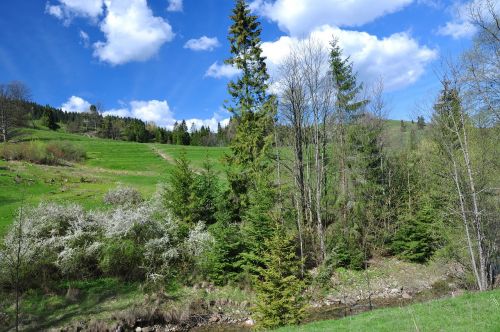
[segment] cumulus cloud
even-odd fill
[[[314,30],[309,37],[321,43],[327,49],[333,36],[338,37],[339,44],[344,51],[345,56],[349,56],[359,74],[361,79],[369,84],[382,76],[387,90],[396,90],[414,83],[423,73],[427,64],[437,57],[437,51],[421,45],[407,33],[397,33],[385,38],[379,38],[364,32],[343,30],[337,27],[325,25]],[[276,73],[276,69],[289,53],[294,46],[300,43],[302,39],[288,36],[283,36],[273,42],[266,42],[262,43],[263,55],[267,57],[267,63],[272,75]]]
[[[104,0],[58,0],[58,5],[54,5],[47,1],[46,8],[47,13],[65,21],[66,24],[69,24],[74,17],[85,17],[95,19],[102,15],[103,11],[103,5]]]
[[[115,116],[136,118],[146,122],[153,122],[162,127],[172,127],[175,121],[173,114],[166,100],[148,100],[150,101],[132,100],[129,104],[122,108],[106,110],[103,114],[105,116],[111,115]]]
[[[168,4],[167,11],[172,12],[179,12],[183,11],[183,0],[168,0]]]
[[[93,55],[102,61],[114,65],[118,65],[133,61],[146,61],[155,55],[163,44],[172,40],[174,36],[171,25],[162,18],[155,16],[145,0],[59,0],[59,5],[47,3],[46,8],[47,13],[63,20],[65,25],[70,24],[72,17],[86,17],[98,24],[105,37],[105,41],[99,41],[93,44],[94,50]],[[85,45],[86,38],[80,33]]]
[[[254,11],[267,18],[277,23],[281,30],[289,33],[294,36],[303,36],[319,26],[327,24],[333,26],[360,26],[370,22],[384,15],[398,11],[410,4],[414,0],[381,0],[377,1],[369,0],[274,0],[256,0],[249,5]]]
[[[100,41],[94,44],[94,56],[98,57],[101,61],[109,63],[113,65],[118,65],[133,61],[144,61],[149,59],[156,54],[164,43],[172,40],[174,36],[172,28],[163,18],[154,16],[151,10],[147,5],[146,0],[126,0],[114,1],[106,0],[107,13],[105,19],[101,22],[100,28],[107,38],[105,42]]]
[[[191,39],[189,40],[185,43],[184,48],[190,49],[194,51],[211,51],[220,46],[220,43],[216,37],[212,37],[212,38],[205,36],[203,36],[197,39]]]
[[[220,64],[217,62],[215,62],[208,68],[205,74],[205,77],[220,78],[231,78],[239,74],[240,70],[230,65],[224,64]]]
[[[87,101],[77,96],[71,96],[68,100],[68,101],[62,104],[60,108],[64,111],[67,112],[75,112],[77,113],[88,112],[90,108],[91,104]]]

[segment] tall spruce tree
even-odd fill
[[[262,55],[261,42],[260,38],[261,28],[256,16],[251,14],[249,7],[244,0],[237,0],[231,16],[233,23],[229,31],[230,50],[233,56],[224,62],[241,70],[241,74],[235,81],[231,81],[228,85],[228,90],[233,102],[228,107],[237,123],[236,133],[231,143],[232,155],[228,157],[229,169],[228,175],[234,206],[237,210],[235,214],[241,216],[248,205],[248,191],[256,185],[252,181],[260,171],[268,165],[265,161],[265,156],[268,151],[272,141],[271,135],[272,131],[275,102],[266,92],[269,76],[266,68],[265,59]]]
[[[339,187],[339,196],[338,200],[340,209],[340,218],[345,232],[347,232],[348,213],[348,209],[351,192],[349,185],[349,172],[348,157],[353,144],[349,140],[348,130],[350,125],[360,116],[363,108],[367,101],[359,98],[359,95],[362,89],[362,85],[357,83],[357,75],[353,70],[353,66],[349,59],[344,57],[342,51],[336,39],[331,42],[330,59],[330,67],[333,83],[335,90],[335,106],[337,130],[336,140],[337,140],[335,147],[338,161],[338,168],[340,180]]]

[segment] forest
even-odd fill
[[[271,329],[305,322],[312,304],[333,287],[339,289],[359,276],[371,309],[376,277],[370,272],[379,260],[393,260],[423,269],[433,264],[451,266],[455,270],[442,284],[453,283],[457,289],[482,292],[491,291],[500,285],[500,143],[500,17],[492,1],[470,6],[470,16],[478,30],[471,47],[456,58],[443,58],[437,72],[441,86],[435,97],[422,107],[415,121],[388,121],[389,103],[385,98],[383,78],[369,85],[361,82],[350,58],[333,35],[328,48],[313,38],[298,43],[281,63],[277,77],[271,81],[261,47],[261,24],[244,0],[236,0],[228,33],[231,55],[225,63],[238,69],[241,74],[227,85],[229,98],[224,107],[231,112],[231,122],[214,133],[207,127],[189,129],[184,120],[169,130],[137,119],[103,115],[99,105],[92,105],[87,113],[69,113],[30,101],[28,87],[17,81],[0,86],[0,155],[7,166],[16,160],[52,165],[84,162],[86,154],[76,148],[77,142],[44,147],[49,158],[29,159],[24,152],[11,152],[24,145],[23,132],[34,129],[83,135],[99,139],[191,146],[228,147],[221,160],[205,158],[200,166],[187,156],[188,149],[178,154],[153,195],[146,196],[132,186],[110,187],[103,199],[103,208],[89,210],[75,203],[42,202],[37,206],[22,203],[0,245],[0,283],[8,301],[0,305],[0,323],[13,329],[36,329],[37,323],[29,322],[22,303],[38,291],[69,294],[80,285],[92,285],[103,280],[114,285],[139,285],[140,293],[175,303],[168,295],[183,287],[228,290],[247,293],[251,322],[256,328]],[[149,317],[150,322],[182,321],[180,312],[176,319],[153,310],[146,313],[135,313],[137,317]],[[126,329],[141,328],[138,320],[114,317]],[[106,330],[102,322],[92,321],[87,330]],[[333,286],[332,279],[351,275]],[[28,183],[19,179],[19,190]],[[46,162],[59,158],[65,162]]]

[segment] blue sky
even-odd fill
[[[229,57],[227,36],[233,0],[1,0],[0,5],[0,83],[18,79],[28,85],[36,102],[75,111],[84,111],[92,103],[100,103],[106,113],[133,116],[165,126],[171,126],[175,120],[189,119],[198,125],[205,124],[216,126],[217,121],[226,121],[228,115],[221,106],[227,97],[226,82],[237,74],[232,68],[223,65],[223,60]],[[415,113],[415,105],[431,97],[440,89],[435,74],[441,56],[456,56],[469,46],[474,29],[462,14],[466,2],[438,0],[258,0],[249,2],[262,23],[263,48],[272,75],[289,48],[310,35],[326,44],[335,34],[346,53],[350,55],[361,78],[369,85],[380,76],[384,79],[390,106],[389,118],[410,119]]]

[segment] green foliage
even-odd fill
[[[234,66],[242,71],[242,75],[234,82],[233,81],[228,84],[228,90],[236,104],[235,107],[230,107],[230,109],[237,117],[241,117],[247,112],[257,112],[268,99],[267,92],[266,94],[268,77],[265,60],[262,54],[260,35],[261,33],[260,23],[257,16],[252,14],[245,0],[237,0],[232,14],[230,18],[233,22],[229,30],[230,51],[233,56],[224,63]]]
[[[362,89],[362,85],[357,83],[357,75],[353,71],[353,64],[351,63],[349,58],[344,58],[342,51],[338,43],[338,40],[334,39],[330,44],[331,48],[330,53],[330,66],[333,82],[336,89],[336,107],[340,117],[339,121],[343,124],[349,123],[356,119],[360,110],[367,102],[366,100],[358,100],[358,95]]]
[[[109,239],[102,248],[102,255],[99,264],[100,268],[108,275],[119,277],[130,280],[138,277],[142,274],[140,270],[142,263],[142,248],[133,241],[129,239],[122,239],[117,241],[116,239]]]
[[[305,302],[302,294],[305,288],[305,282],[299,278],[300,268],[300,262],[295,253],[296,247],[294,237],[287,233],[283,228],[279,227],[271,238],[267,240],[265,244],[266,248],[262,253],[262,267],[257,268],[258,273],[254,280],[254,285],[257,299],[256,300],[255,311],[258,325],[263,328],[272,328],[289,324],[297,324],[304,318]]]
[[[190,163],[186,157],[185,151],[183,152],[178,159],[175,160],[175,166],[170,175],[168,185],[165,191],[164,195],[166,206],[174,215],[187,225],[193,222],[193,216],[189,208],[191,204],[193,189],[195,178],[195,174],[191,168]]]
[[[206,225],[210,225],[216,222],[217,205],[219,200],[220,191],[220,187],[217,174],[214,170],[214,164],[208,159],[203,163],[203,168],[200,174],[195,176],[195,177],[192,189],[191,200],[189,207],[192,211],[193,216],[191,219],[198,221],[203,221]]]
[[[436,228],[440,218],[440,212],[436,210],[429,200],[425,199],[418,208],[415,215],[408,214],[401,216],[400,226],[391,245],[391,248],[394,254],[401,258],[409,261],[422,263],[427,261],[432,255],[437,248],[439,237],[436,233]]]
[[[55,115],[53,111],[49,109],[47,109],[42,119],[42,124],[51,130],[56,130],[60,128],[58,124],[57,125],[57,120]]]

